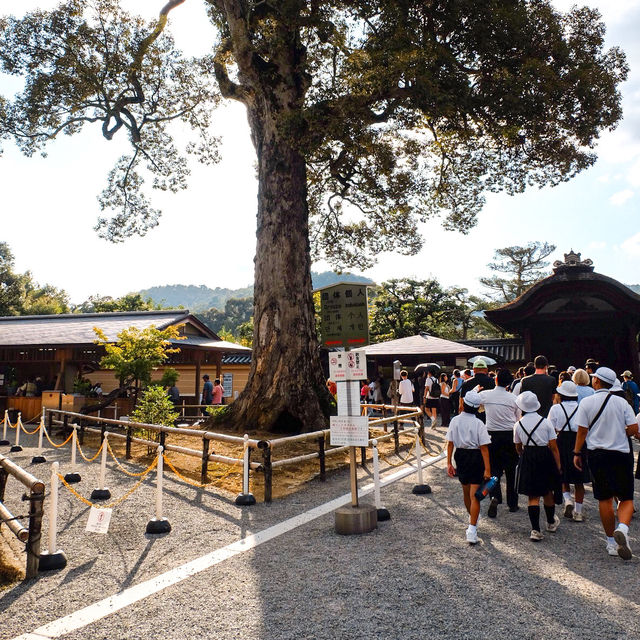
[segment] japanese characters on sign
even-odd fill
[[[364,350],[360,349],[347,352],[333,352],[329,354],[329,377],[336,382],[350,380],[359,380],[367,378],[367,373],[366,354]]]
[[[321,329],[323,344],[328,347],[346,347],[363,346],[369,343],[368,321],[367,284],[338,284],[321,290]]]
[[[369,434],[368,417],[364,416],[330,416],[330,442],[331,446],[368,446]]]

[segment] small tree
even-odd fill
[[[548,275],[544,270],[549,264],[545,259],[557,248],[552,243],[534,241],[529,243],[525,246],[514,246],[497,249],[494,254],[494,261],[487,266],[493,271],[512,276],[507,278],[497,275],[487,278],[481,278],[480,282],[490,291],[489,295],[495,299],[506,303],[515,299],[521,295],[534,284]]]
[[[143,391],[138,404],[135,409],[131,414],[132,421],[140,423],[159,425],[172,426],[179,415],[170,399],[168,397],[164,388],[159,385],[152,385]]]
[[[95,343],[104,347],[106,354],[101,360],[100,364],[102,368],[114,370],[120,382],[121,387],[134,386],[134,396],[137,400],[139,389],[150,384],[152,370],[165,362],[171,353],[179,352],[179,348],[171,347],[171,340],[185,339],[179,336],[178,327],[169,327],[161,331],[153,326],[143,329],[131,327],[122,331],[117,335],[118,341],[114,343],[109,340],[102,330],[94,326],[94,331],[98,338]]]
[[[169,387],[173,387],[177,382],[181,374],[175,369],[171,367],[167,367],[164,371],[161,379],[159,384],[165,388]]]

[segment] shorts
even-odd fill
[[[602,449],[588,450],[588,462],[593,484],[593,493],[596,500],[608,500],[615,496],[620,500],[633,500],[634,490],[633,458],[627,453]]]
[[[457,448],[454,454],[456,465],[457,476],[461,484],[465,485],[470,484],[481,485],[484,478],[484,463],[480,449],[461,449]]]
[[[440,399],[438,398],[427,398],[425,401],[425,407],[431,409],[440,409]]]

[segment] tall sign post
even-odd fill
[[[369,532],[377,527],[377,509],[372,505],[360,504],[358,497],[356,447],[368,446],[369,436],[368,417],[360,415],[360,404],[359,381],[367,378],[366,355],[363,349],[344,352],[334,352],[329,354],[329,362],[330,376],[337,384],[338,415],[330,417],[330,441],[332,446],[349,446],[350,462],[351,505],[339,508],[335,513],[335,528],[337,533],[346,535]]]

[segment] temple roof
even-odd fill
[[[371,345],[363,348],[368,356],[384,356],[417,355],[432,356],[441,354],[445,355],[474,355],[484,353],[484,351],[475,347],[439,338],[425,334],[416,335]]]

